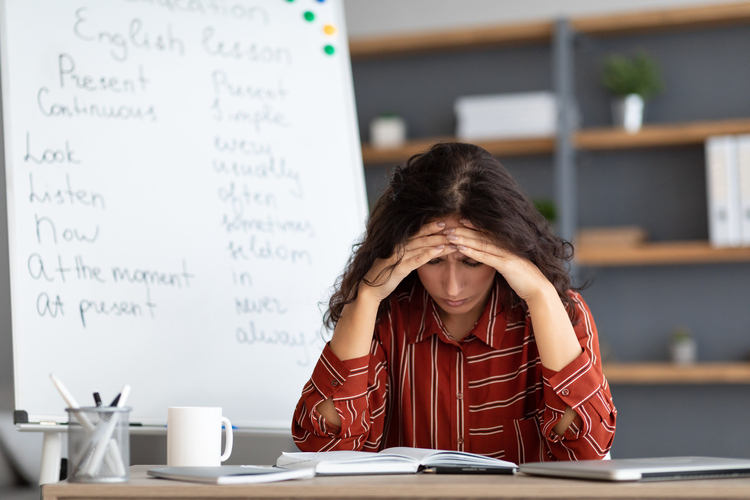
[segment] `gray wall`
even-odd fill
[[[616,361],[666,361],[669,332],[679,325],[692,329],[698,341],[700,361],[748,361],[750,354],[750,263],[706,265],[681,265],[580,269],[579,282],[592,282],[582,293],[592,310],[603,342],[603,356]],[[581,37],[576,44],[576,92],[584,128],[610,125],[609,96],[598,82],[602,56],[646,50],[662,63],[666,90],[647,104],[646,120],[652,123],[744,117],[750,116],[750,26],[689,32],[644,35],[599,40]],[[354,62],[353,71],[361,134],[367,140],[369,119],[384,111],[395,111],[406,118],[411,137],[450,135],[455,131],[452,103],[460,95],[552,89],[549,46],[522,47]],[[707,239],[707,220],[704,155],[702,146],[606,152],[578,152],[578,216],[580,226],[637,224],[647,229],[652,240]],[[698,454],[750,457],[750,431],[743,416],[750,412],[750,387],[746,385],[672,386],[614,385],[612,391],[620,418],[612,456],[621,457]],[[553,197],[551,155],[500,159],[532,198]],[[368,195],[372,204],[387,181],[387,167],[367,168]]]

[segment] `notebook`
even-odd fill
[[[314,470],[310,469],[287,470],[275,467],[253,466],[237,466],[199,467],[164,467],[149,469],[146,473],[152,477],[166,479],[215,484],[237,484],[260,483],[314,477]]]
[[[611,481],[647,481],[718,478],[750,476],[750,460],[712,457],[663,457],[657,458],[594,460],[563,462],[536,462],[519,465],[519,471],[526,474],[569,478]]]

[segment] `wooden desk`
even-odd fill
[[[96,485],[61,483],[46,485],[42,487],[42,500],[103,499],[206,499],[210,498],[233,499],[442,499],[514,498],[518,499],[537,498],[572,499],[600,498],[613,499],[640,499],[644,498],[665,499],[700,498],[723,499],[750,498],[750,478],[643,483],[610,483],[574,480],[563,480],[526,476],[452,475],[411,475],[327,477],[252,485],[217,486],[148,478],[145,473],[149,466],[132,466],[130,483]]]

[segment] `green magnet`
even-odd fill
[[[335,48],[331,45],[326,45],[324,48],[325,53],[329,55],[330,55],[334,54],[335,50]]]
[[[309,21],[313,21],[315,18],[315,17],[314,13],[310,11],[306,11],[304,14],[304,16],[305,20]]]

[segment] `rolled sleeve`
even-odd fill
[[[600,389],[602,385],[602,375],[596,371],[587,352],[583,351],[575,360],[558,372],[543,367],[543,375],[548,380],[550,389],[563,404],[556,406],[564,411],[565,407],[569,406],[574,410],[595,395]]]
[[[311,381],[317,392],[323,397],[320,401],[331,398],[338,400],[349,399],[364,394],[367,388],[367,371],[369,364],[370,355],[343,361],[336,356],[327,343],[312,374]]]
[[[378,436],[382,434],[384,416],[382,412],[372,417],[370,410],[372,404],[379,409],[385,400],[387,370],[378,369],[384,364],[382,352],[377,341],[374,339],[370,355],[343,361],[335,355],[328,344],[324,348],[318,361],[296,407],[292,427],[292,436],[299,449],[306,451],[359,450],[368,445],[368,439],[374,431],[379,434],[374,439],[379,440]],[[318,405],[330,398],[341,420],[341,425],[334,425],[318,411]]]
[[[578,310],[578,322],[573,326],[582,349],[581,354],[558,372],[542,366],[545,411],[541,430],[548,442],[554,459],[565,460],[595,459],[604,457],[611,446],[614,436],[617,411],[614,406],[608,384],[602,372],[596,328],[588,308],[576,292],[571,295]],[[563,416],[568,407],[574,410],[580,418],[575,420],[562,435],[557,435],[553,429]]]

